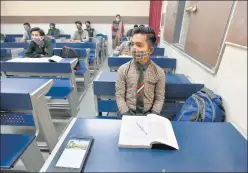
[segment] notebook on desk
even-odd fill
[[[159,146],[158,148],[171,149],[175,149],[179,150],[179,148],[173,129],[171,122],[166,118],[153,114],[149,114],[146,116],[129,116],[123,115],[122,120],[119,138],[119,145],[117,145],[121,148],[157,148],[157,146]]]
[[[55,56],[50,57],[34,58],[14,58],[8,61],[9,62],[60,62],[63,58],[53,55]]]

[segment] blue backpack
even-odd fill
[[[204,88],[199,91],[187,99],[180,112],[175,115],[174,121],[190,121],[211,122],[223,122],[225,119],[225,111],[222,105],[222,100],[220,96],[215,94],[210,90],[206,88]]]

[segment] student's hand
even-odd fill
[[[75,40],[74,43],[80,43],[82,41],[79,40]]]
[[[74,42],[74,40],[70,39],[69,42]]]

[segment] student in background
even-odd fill
[[[134,30],[138,28],[138,25],[134,25],[134,28],[129,30],[130,31],[127,31],[132,33],[128,33],[127,35],[129,34],[128,39],[129,39],[128,41],[124,41],[121,45],[116,47],[113,53],[113,54],[118,56],[121,55],[131,56],[131,51],[132,43],[131,45],[132,38],[134,31]]]
[[[86,21],[85,23],[86,27],[87,28],[83,30],[86,30],[88,33],[89,37],[95,37],[96,36],[95,29],[91,27],[91,22],[90,21]]]
[[[138,25],[136,24],[135,23],[134,28],[128,30],[126,36],[130,39],[131,36],[132,38],[132,33],[134,29],[138,28]]]
[[[31,29],[32,39],[32,40],[29,44],[27,51],[26,50],[25,55],[26,57],[37,58],[45,56],[45,57],[49,57],[53,56],[53,52],[52,43],[50,38],[45,38],[45,34],[43,30],[37,27]]]
[[[159,115],[162,109],[164,103],[165,91],[165,74],[163,70],[151,60],[150,61],[150,56],[155,48],[153,46],[156,41],[155,33],[153,29],[148,27],[138,27],[134,32],[131,43],[132,45],[132,53],[133,59],[127,63],[122,65],[118,70],[116,86],[116,100],[120,115],[146,115],[150,113],[158,114]]]
[[[121,20],[121,16],[118,14],[117,13],[115,21],[113,21],[112,28],[112,48],[115,49],[117,45],[118,46],[119,46],[120,40],[122,36],[122,35],[124,32],[124,25],[122,21]]]
[[[89,41],[89,35],[87,31],[82,29],[82,22],[78,21],[76,21],[75,24],[77,28],[77,29],[74,33],[72,40],[69,41],[74,42],[76,43],[77,42],[85,42]]]
[[[60,34],[60,30],[56,28],[55,27],[55,23],[50,23],[50,29],[48,31],[47,36],[49,37],[53,37],[57,39],[58,37],[59,39]]]
[[[31,40],[31,25],[28,23],[24,23],[23,25],[25,30],[22,38],[20,41],[21,42],[26,42],[27,40]]]
[[[5,37],[1,32],[1,42],[4,42],[5,41]]]
[[[132,44],[131,46],[131,41],[124,41],[121,45],[116,47],[113,54],[118,56],[121,55],[131,56],[131,50]]]
[[[132,42],[132,38],[134,31],[133,29],[129,37],[129,40],[127,41],[122,42],[121,45],[116,47],[113,53],[113,54],[118,56],[121,55],[131,56],[132,55],[131,52],[132,44],[131,40]]]
[[[142,24],[140,25],[138,26],[140,27],[146,27]]]

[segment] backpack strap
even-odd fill
[[[215,99],[217,96],[213,93],[214,92],[209,89],[205,87],[200,90],[200,91],[208,95],[211,99]]]

